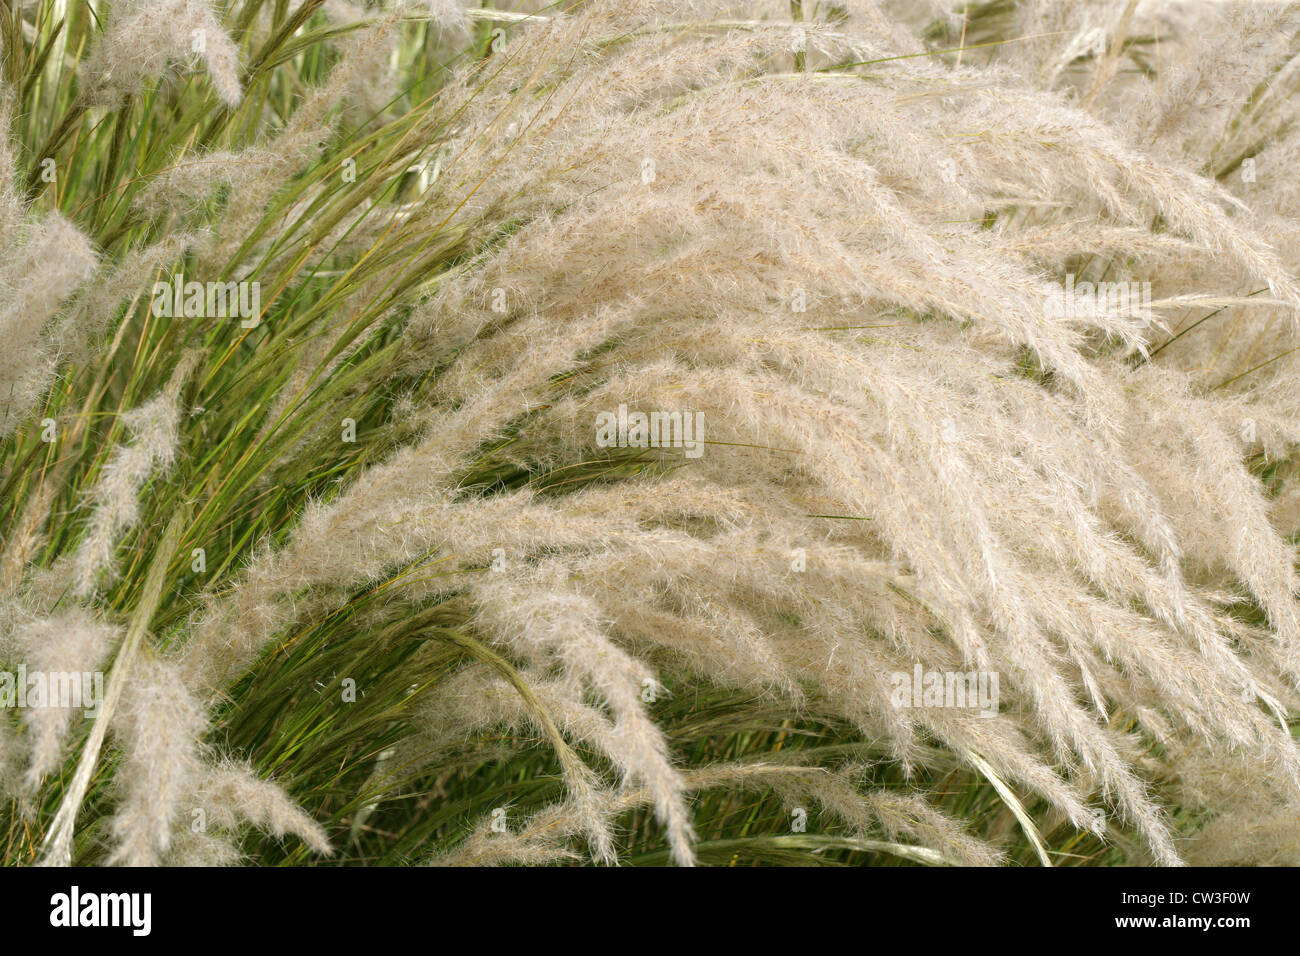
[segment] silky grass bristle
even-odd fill
[[[588,0],[493,9],[448,2],[122,0],[101,20],[72,5],[59,37],[39,0],[4,27],[0,98],[0,331],[0,664],[9,672],[77,671],[110,678],[103,711],[0,710],[0,825],[6,862],[105,864],[524,863],[1300,864],[1300,756],[1290,727],[1300,705],[1300,387],[1299,11],[1294,5],[884,2]]]

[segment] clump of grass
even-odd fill
[[[1103,3],[815,4],[592,0],[504,10],[431,3],[125,1],[109,8],[44,0],[0,10],[0,323],[11,347],[0,361],[0,663],[40,671],[109,672],[101,711],[83,720],[72,707],[0,713],[0,849],[7,863],[747,863],[894,864],[1294,862],[1300,759],[1293,737],[1300,655],[1295,558],[1299,195],[1288,175],[1296,152],[1297,10],[1188,4],[1166,11]],[[674,447],[602,440],[600,424],[632,410],[703,428]],[[984,708],[899,694],[917,672],[995,678]]]

